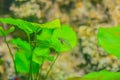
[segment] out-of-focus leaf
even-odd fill
[[[61,44],[59,45],[60,47],[60,51],[58,52],[68,51],[72,49],[74,46],[75,48],[75,46],[77,43],[77,38],[75,33],[72,29],[71,27],[70,29],[70,27],[66,25],[62,25],[62,27],[55,30],[54,30],[52,38],[52,42],[53,41],[57,44]]]
[[[86,79],[85,80],[87,79],[88,80],[120,80],[120,72],[111,72],[104,70],[103,71],[90,73],[84,76],[82,80]]]
[[[16,67],[18,72],[23,73],[29,73],[30,63],[30,53],[26,51],[20,50],[16,52],[15,57],[15,61]],[[33,62],[32,63],[32,73],[37,73],[39,69],[39,65],[37,63]]]
[[[35,49],[33,53],[33,61],[39,64],[42,64],[42,61],[46,60],[53,61],[55,59],[53,57],[49,55],[50,51],[49,48],[45,48],[39,47]]]
[[[13,32],[14,32],[15,28],[16,27],[11,26],[13,27],[10,27],[7,31],[6,29],[6,33],[7,35]]]
[[[119,50],[120,46],[120,27],[116,27],[112,28],[99,28],[98,31],[98,41],[99,45],[100,45],[110,54],[114,55],[119,58],[120,58],[120,48]]]
[[[46,28],[50,29],[59,28],[61,27],[59,19],[55,19],[57,20],[54,20],[50,22],[44,23],[45,24],[32,23],[33,25],[41,28]]]
[[[2,29],[4,28],[0,26],[0,36],[4,36],[5,38],[6,34],[6,33],[4,29]]]
[[[81,77],[73,77],[71,78],[67,78],[67,80],[82,80]]]
[[[77,77],[69,78],[66,80],[120,80],[120,72],[111,72],[104,70],[99,72],[94,72],[87,74],[86,75],[82,77]]]
[[[0,65],[2,65],[3,61],[3,60],[0,59]]]
[[[4,36],[4,37],[13,32],[15,29],[14,27],[10,27],[10,29],[6,30],[2,29],[4,28],[0,26],[0,36]]]

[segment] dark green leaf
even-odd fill
[[[67,80],[84,80],[80,77],[70,77],[72,78],[67,78]],[[87,80],[89,80],[88,78]]]
[[[1,58],[0,60],[0,65],[2,65],[3,64],[3,60]]]

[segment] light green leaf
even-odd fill
[[[84,76],[82,80],[120,80],[120,72],[111,72],[104,70],[103,70],[99,72],[93,72],[88,74]]]
[[[66,25],[62,25],[62,27],[55,30],[54,30],[52,38],[52,41],[55,41],[53,42],[60,46],[60,51],[58,52],[68,51],[72,49],[74,46],[75,48],[75,46],[77,43],[77,38],[75,33],[72,29],[71,27],[70,29],[70,27]]]
[[[40,35],[37,35],[37,41],[38,39],[37,46],[41,47],[45,47],[55,49],[57,51],[61,50],[60,49],[60,44],[56,43],[55,39],[54,41],[52,40],[51,39],[51,38],[53,34],[54,29],[42,29],[42,31]]]
[[[23,40],[19,38],[15,39],[13,39],[12,38],[11,43],[17,45],[18,49],[18,51],[16,51],[15,57],[15,61],[18,73],[19,72],[24,73],[28,73],[29,72],[30,64],[30,55],[31,57],[30,51],[31,49],[29,48],[31,48],[30,44]],[[36,73],[37,72],[39,68],[37,63],[33,62],[32,66],[33,64],[33,71],[31,72]]]
[[[27,33],[30,34],[34,32],[37,28],[38,27],[34,27],[31,23],[20,19],[6,18],[0,18],[0,22],[4,23],[2,24],[7,24],[16,25],[14,26],[18,27],[23,30]]]
[[[98,36],[97,34],[98,38],[98,42],[100,46],[101,45],[105,50],[106,51],[110,54],[114,55],[119,58],[120,58],[120,48],[119,50],[120,46],[120,27],[115,27],[113,28],[99,28],[98,31]]]
[[[45,24],[32,23],[33,25],[41,28],[46,28],[50,29],[59,28],[61,27],[59,19],[55,19],[57,20],[54,20],[50,22],[44,23]]]
[[[37,35],[37,40],[47,41],[50,40],[54,30],[52,29],[43,29],[42,28],[41,33],[40,35]]]
[[[55,59],[53,57],[49,55],[50,51],[49,48],[46,48],[38,47],[34,50],[33,55],[33,61],[39,64],[42,64],[42,61],[46,60],[53,61]]]
[[[15,57],[15,62],[17,70],[17,72],[24,73],[29,73],[30,63],[30,53],[26,51],[20,50],[16,52]],[[32,66],[32,73],[37,73],[39,69],[39,65],[37,63],[33,62],[31,63],[33,63]]]
[[[99,72],[94,72],[87,74],[86,75],[82,77],[77,77],[69,78],[66,80],[120,80],[120,72],[111,72],[104,70],[103,70]]]

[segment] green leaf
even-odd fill
[[[49,40],[41,41],[43,40],[38,40],[36,46],[38,47],[49,48],[53,49],[58,52],[60,51],[60,44],[55,41]]]
[[[31,23],[20,19],[6,18],[0,18],[0,22],[4,23],[2,24],[7,24],[16,25],[14,26],[18,27],[24,31],[29,34],[34,32],[38,27],[34,27]]]
[[[30,56],[31,56],[30,52],[31,48],[30,44],[23,40],[19,38],[15,39],[13,39],[12,38],[11,43],[16,45],[18,48],[18,50],[15,54],[15,61],[18,73],[19,72],[24,73],[28,73],[29,72],[30,64]],[[33,65],[32,63],[33,67],[33,71],[31,72],[36,73],[37,72],[39,68],[37,63],[33,62],[32,61]]]
[[[38,32],[42,29],[40,28],[49,28],[50,29],[57,28],[61,27],[59,19],[57,19],[53,21],[42,24],[34,23],[25,21],[20,19],[6,18],[0,18],[0,22],[4,23],[2,24],[7,24],[16,25],[14,26],[18,27],[23,30],[27,33],[30,34],[34,32]]]
[[[37,40],[46,41],[50,40],[53,33],[53,29],[43,29],[42,28],[41,33],[40,35],[37,35]]]
[[[49,48],[46,48],[39,47],[35,48],[35,49],[33,53],[33,61],[39,64],[42,64],[42,61],[46,60],[53,61],[55,59],[53,57],[49,55],[50,51]]]
[[[62,25],[62,27],[55,30],[54,30],[52,38],[52,41],[55,41],[53,42],[60,46],[60,51],[58,52],[68,51],[72,49],[74,46],[75,48],[75,46],[77,43],[77,38],[75,33],[72,29],[71,27],[70,29],[70,27],[66,25]]]
[[[82,77],[77,77],[69,78],[66,80],[120,80],[120,72],[111,72],[104,70],[103,70],[99,72],[94,72],[87,74],[86,75]]]
[[[6,30],[4,30],[0,25],[0,36],[4,36],[4,37],[8,35],[14,31],[16,29],[14,27],[10,27],[10,29]]]
[[[105,50],[106,51],[110,54],[114,55],[120,59],[120,48],[119,50],[120,46],[120,27],[116,27],[112,28],[99,28],[98,31],[98,36],[97,34],[98,38],[98,42],[100,46],[101,45]]]
[[[4,28],[0,26],[0,36],[4,36],[5,38],[6,34],[6,33],[4,29],[2,29]]]
[[[120,72],[111,72],[104,70],[103,70],[99,72],[93,72],[86,75],[81,79],[83,80],[120,80]]]
[[[15,28],[16,27],[11,26],[13,27],[10,27],[7,31],[6,29],[6,33],[7,35],[13,32],[14,32]]]
[[[15,57],[15,62],[17,70],[17,72],[24,73],[29,73],[30,63],[30,53],[26,51],[20,49],[20,50],[16,52]],[[39,69],[39,65],[37,63],[33,62],[32,63],[32,73],[37,73]]]
[[[50,29],[59,28],[61,27],[59,19],[55,19],[57,20],[54,20],[50,22],[44,23],[45,24],[32,23],[33,25],[41,28],[46,28]]]
[[[67,80],[84,80],[80,77],[70,77],[72,78],[67,78]]]
[[[0,60],[0,65],[2,65],[3,64],[3,60],[1,58]]]
[[[17,45],[18,49],[19,49],[15,54],[15,61],[16,67],[18,72],[23,73],[28,73],[29,72],[30,64],[30,54],[31,56],[30,51],[30,45],[25,41],[19,38],[15,39],[13,39],[12,38],[11,43]],[[38,67],[38,63],[37,65],[34,61],[33,64],[33,71],[31,72],[36,73],[39,68]],[[24,66],[23,67],[23,65],[24,65]]]
[[[55,49],[57,51],[61,50],[60,49],[60,44],[56,43],[56,41],[51,40],[51,38],[53,34],[54,29],[42,29],[42,31],[40,35],[37,35],[37,41],[38,39],[37,44],[37,46],[41,47],[45,47]]]
[[[30,51],[30,44],[26,41],[23,40],[19,38],[15,39],[13,39],[12,38],[11,43],[17,45],[18,48],[26,50],[26,51]]]

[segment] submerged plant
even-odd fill
[[[52,68],[56,60],[60,54],[60,52],[63,52],[71,50],[76,44],[77,42],[77,40],[75,32],[69,26],[65,25],[61,25],[59,20],[57,19],[53,21],[45,23],[46,24],[41,24],[30,22],[25,21],[20,19],[6,18],[0,18],[0,22],[3,24],[8,24],[13,26],[15,27],[11,27],[7,30],[5,30],[1,25],[0,28],[0,36],[2,36],[8,48],[13,61],[15,70],[16,76],[20,73],[23,73],[28,75],[28,80],[46,80],[50,71]],[[7,37],[10,33],[14,32],[16,27],[21,30],[25,32],[25,35],[27,35],[27,40],[24,40],[19,37],[17,38],[12,38],[12,39],[8,41],[7,38]],[[46,61],[50,61],[52,62],[46,74],[43,78],[41,78],[42,74],[42,69],[43,65]],[[17,49],[15,53],[13,53],[9,45],[9,43],[10,43],[16,46]],[[50,54],[52,52],[56,53],[54,56]]]

